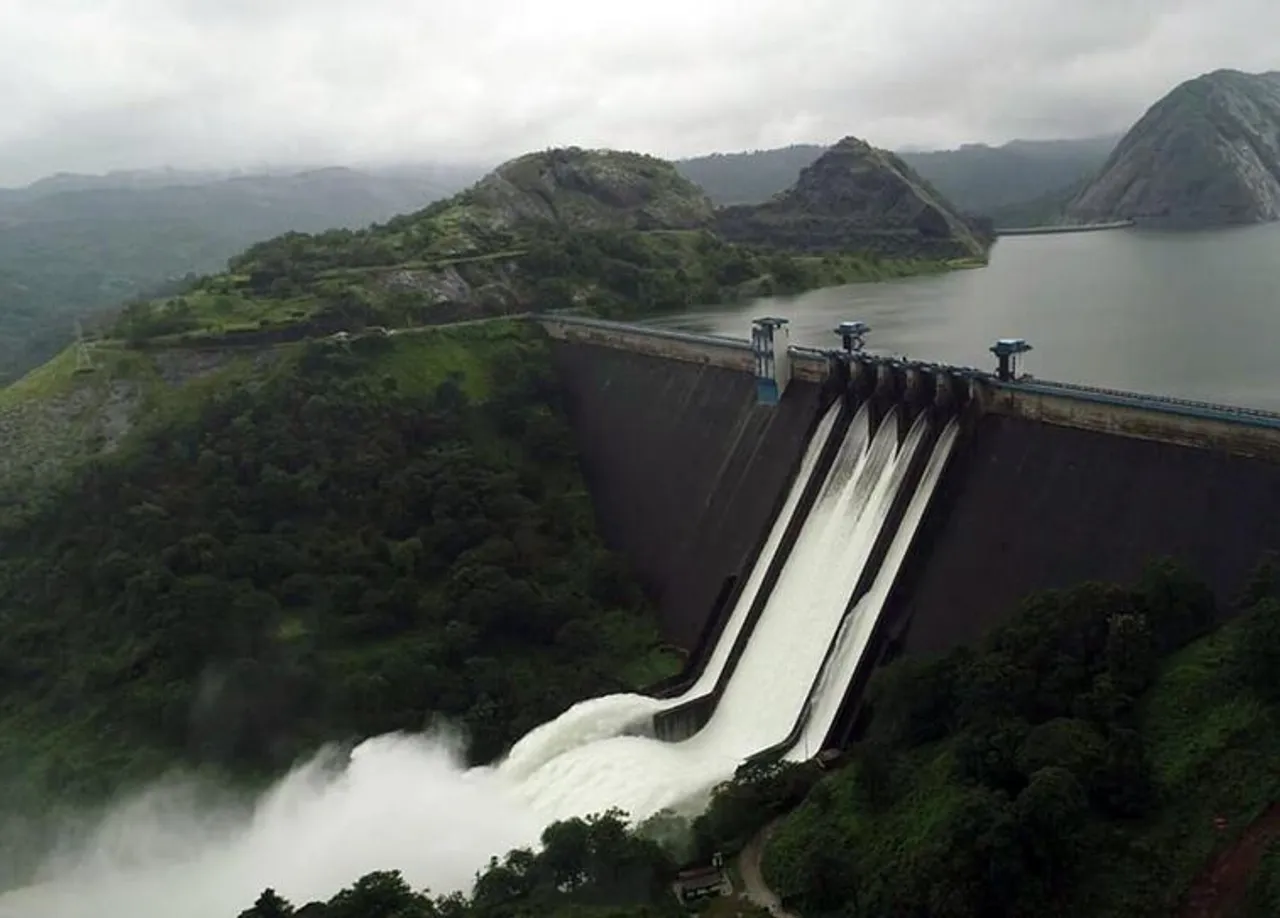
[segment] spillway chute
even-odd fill
[[[669,707],[710,691],[722,674],[733,642],[737,640],[745,624],[750,607],[756,600],[768,569],[781,547],[785,533],[797,513],[803,493],[819,465],[820,458],[842,411],[842,403],[838,400],[828,408],[812,434],[802,457],[799,469],[789,489],[785,502],[773,522],[763,545],[741,590],[735,599],[733,608],[704,668],[688,691],[670,700]]]
[[[838,637],[831,656],[807,704],[806,720],[797,741],[786,753],[786,760],[799,761],[816,754],[829,744],[831,732],[852,690],[856,691],[862,686],[852,686],[859,674],[865,684],[868,666],[873,662],[867,655],[886,603],[956,445],[959,432],[959,418],[952,418],[946,424],[936,440],[882,561],[868,590],[857,599]]]

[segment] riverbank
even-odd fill
[[[1135,221],[1130,220],[1103,223],[1072,225],[1057,225],[997,228],[994,233],[998,236],[1052,235],[1074,233],[1095,232],[1130,228],[1136,225]]]

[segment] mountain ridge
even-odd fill
[[[1049,140],[1015,140],[999,145],[973,143],[946,150],[894,151],[899,158],[937,188],[961,211],[998,217],[1005,211],[1053,194],[1065,195],[1065,190],[1091,177],[1103,164],[1121,135],[1098,135],[1084,138]],[[682,173],[706,189],[717,205],[760,203],[791,185],[801,171],[828,149],[828,145],[800,144],[775,149],[712,154],[675,161]]]
[[[734,205],[717,211],[717,228],[730,241],[820,252],[852,247],[886,257],[910,257],[925,253],[925,257],[948,259],[985,259],[990,233],[958,213],[946,197],[895,154],[874,147],[862,139],[850,136],[841,140],[802,171],[793,186],[758,205]]]
[[[1066,206],[1066,217],[1073,222],[1132,220],[1144,224],[1174,227],[1200,227],[1280,221],[1280,72],[1249,73],[1221,68],[1184,81],[1152,105],[1121,140],[1095,179]]]

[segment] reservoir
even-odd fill
[[[752,317],[771,314],[789,318],[793,344],[827,347],[839,345],[833,330],[841,320],[862,320],[872,327],[866,346],[875,353],[991,369],[995,359],[986,349],[999,337],[1024,337],[1034,346],[1019,368],[1041,378],[1280,411],[1280,223],[1236,229],[1175,233],[1125,229],[1087,233],[1005,237],[997,240],[986,268],[871,284],[851,285],[700,310],[658,320],[663,326],[747,337]]]

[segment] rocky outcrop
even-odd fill
[[[717,213],[718,231],[730,241],[810,252],[865,251],[888,257],[984,258],[991,239],[980,225],[960,215],[945,197],[895,155],[850,136],[836,144],[802,172],[794,186],[761,205],[728,207]]]
[[[1070,222],[1085,223],[1125,220],[1172,227],[1194,227],[1265,222],[1280,219],[1280,72],[1252,74],[1222,69],[1184,82],[1150,108],[1123,138],[1096,178],[1067,206],[1066,215]]]
[[[489,218],[512,227],[532,223],[553,223],[578,229],[685,229],[709,225],[713,208],[704,191],[680,175],[673,164],[647,155],[611,150],[588,150],[574,147],[527,154],[503,164],[464,195],[469,204],[484,211]]]

